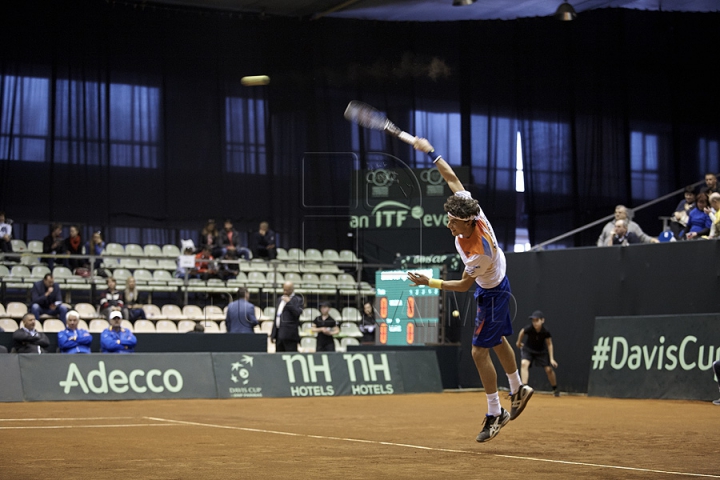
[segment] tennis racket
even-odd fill
[[[384,114],[368,104],[358,101],[353,100],[348,105],[344,113],[346,119],[363,127],[383,131],[398,138],[402,141],[411,145],[415,144],[417,137],[407,133],[402,130],[389,120]]]

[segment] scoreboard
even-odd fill
[[[380,271],[376,271],[376,308],[380,315],[378,341],[382,345],[419,345],[438,342],[439,300],[440,290],[426,286],[418,286],[412,287],[407,275],[408,271],[417,272],[431,278],[439,278],[440,268],[423,269]]]

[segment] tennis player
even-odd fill
[[[503,426],[520,415],[533,394],[533,389],[521,383],[513,348],[506,338],[513,334],[509,307],[512,296],[509,282],[506,276],[506,261],[503,251],[499,248],[493,229],[478,203],[463,186],[452,169],[425,138],[420,138],[414,144],[415,149],[428,153],[454,194],[445,203],[444,208],[448,215],[448,227],[455,238],[456,248],[464,263],[465,269],[460,280],[443,281],[412,273],[407,274],[414,285],[427,285],[434,288],[455,291],[466,291],[475,283],[476,290],[477,310],[472,346],[472,356],[487,396],[488,410],[482,430],[475,440],[483,443],[495,437]],[[491,348],[495,352],[508,378],[511,394],[511,409],[509,413],[501,407],[497,386],[497,374],[490,356]]]

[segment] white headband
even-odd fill
[[[463,218],[452,215],[449,211],[447,214],[448,214],[449,219],[456,219],[461,221],[465,221],[474,220],[475,218],[476,217],[471,217]]]

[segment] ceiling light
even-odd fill
[[[465,6],[470,5],[476,1],[477,0],[453,0],[453,6]]]
[[[559,6],[554,15],[557,20],[564,21],[571,21],[576,18],[577,14],[573,7],[566,1]]]

